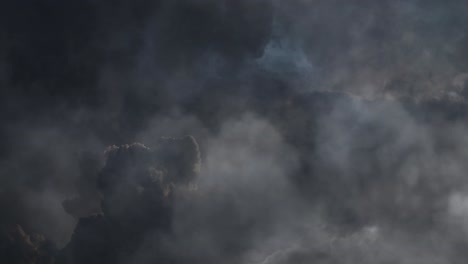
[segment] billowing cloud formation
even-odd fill
[[[179,139],[163,139],[158,149],[152,150],[141,144],[135,144],[110,147],[106,153],[106,164],[100,172],[98,180],[98,187],[102,195],[101,204],[103,214],[81,218],[68,245],[58,254],[57,262],[62,263],[120,263],[131,257],[143,241],[146,234],[152,234],[158,237],[171,232],[174,202],[174,198],[178,195],[177,189],[191,183],[199,173],[200,157],[196,141],[191,136]],[[163,252],[155,251],[155,259],[167,257]]]
[[[465,179],[467,136],[467,4],[460,0],[443,3],[436,1],[312,1],[294,0],[286,2],[269,0],[241,1],[188,0],[166,1],[84,1],[73,3],[48,0],[20,2],[4,1],[0,4],[0,199],[2,237],[12,229],[24,239],[40,232],[59,249],[73,247],[69,240],[91,214],[113,215],[125,225],[139,218],[139,230],[110,240],[119,242],[128,235],[137,235],[127,255],[117,260],[123,263],[144,263],[164,259],[180,263],[465,263],[467,241],[467,192]],[[157,184],[154,193],[148,191],[149,183],[137,179],[150,166],[154,175],[172,174],[174,185],[182,185],[171,203],[171,217],[156,217],[150,198],[160,198]],[[110,155],[119,149],[138,149],[131,166],[117,157],[115,166],[107,166],[104,150],[111,145],[122,146],[110,150]],[[179,137],[192,134],[197,140],[197,151],[188,151],[185,141],[159,140],[163,137]],[[189,174],[196,169],[201,176],[186,186],[179,176]],[[151,232],[158,220],[166,223],[170,232]],[[183,166],[194,157],[204,159],[203,166]],[[105,170],[119,166],[126,167],[114,178]],[[132,211],[130,201],[150,209]],[[155,194],[136,199],[138,192]],[[124,145],[140,141],[143,145]]]

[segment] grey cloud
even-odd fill
[[[169,220],[172,230],[164,234],[147,230],[134,243],[135,254],[129,254],[122,262],[147,263],[160,257],[180,263],[413,263],[466,263],[466,182],[465,177],[467,152],[466,13],[468,7],[464,1],[320,1],[211,1],[178,0],[174,1],[86,1],[72,4],[48,0],[21,2],[4,1],[0,5],[0,119],[0,192],[1,228],[20,224],[25,234],[42,233],[61,248],[67,243],[81,218],[108,210],[100,207],[99,172],[107,170],[103,152],[107,146],[142,142],[153,154],[136,155],[133,169],[147,167],[147,156],[157,155],[159,162],[152,172],[158,175],[168,172],[182,176],[199,170],[200,177],[188,186],[178,186]],[[107,186],[119,185],[123,192],[111,195],[119,203],[146,188],[140,184],[127,188],[108,178]],[[197,139],[196,151],[184,150],[187,144],[169,139],[192,135]],[[188,167],[182,166],[195,157],[204,161]],[[126,216],[148,218],[140,210]],[[87,219],[92,223],[105,223],[108,218]],[[136,172],[130,169],[121,178],[130,179]]]

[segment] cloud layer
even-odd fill
[[[241,1],[187,0],[165,1],[83,1],[76,3],[31,0],[26,2],[2,1],[0,9],[0,224],[3,238],[12,233],[41,233],[60,250],[68,244],[80,218],[105,211],[101,206],[104,192],[98,185],[106,164],[106,147],[142,142],[150,150],[160,149],[156,171],[175,171],[178,176],[190,173],[180,167],[194,154],[189,151],[181,156],[178,141],[164,145],[167,140],[192,135],[197,142],[199,176],[194,186],[180,189],[171,204],[170,233],[155,234],[150,226],[121,263],[147,263],[164,256],[179,263],[466,263],[468,196],[465,177],[468,141],[467,134],[467,4],[463,1],[348,1],[294,0],[286,2],[269,0]],[[113,193],[114,200],[124,200],[128,185],[123,185],[122,192]],[[143,156],[135,158],[135,168],[147,167]],[[132,178],[135,172],[130,170],[122,178]]]

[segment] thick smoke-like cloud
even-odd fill
[[[454,1],[448,4],[437,1],[295,1],[282,4],[279,13],[284,16],[284,26],[289,33],[282,35],[289,39],[293,39],[306,55],[313,69],[313,84],[306,87],[324,90],[335,90],[360,94],[367,97],[384,97],[393,96],[428,97],[439,96],[448,90],[458,94],[460,87],[452,84],[455,78],[466,71],[466,18],[463,14],[468,7],[464,1]]]
[[[269,0],[241,1],[187,0],[165,1],[82,1],[75,3],[52,0],[30,1],[0,3],[0,232],[1,259],[11,263],[46,263],[54,256],[64,263],[79,263],[81,245],[78,236],[97,245],[86,258],[100,264],[99,254],[112,245],[127,247],[112,263],[147,263],[167,261],[177,263],[466,263],[468,198],[465,176],[468,140],[467,136],[467,4],[463,1],[348,1],[294,0],[286,2]],[[86,237],[86,225],[105,235],[112,234],[108,244],[100,245],[99,239]],[[196,169],[198,177],[179,182]],[[121,233],[116,223],[130,231]],[[8,256],[12,248],[22,253]]]

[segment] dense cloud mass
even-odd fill
[[[180,0],[92,1],[0,1],[0,263],[123,263],[216,263],[249,264],[353,263],[467,263],[468,257],[468,183],[464,174],[468,171],[468,2],[461,0],[445,1],[425,0],[290,0]]]

